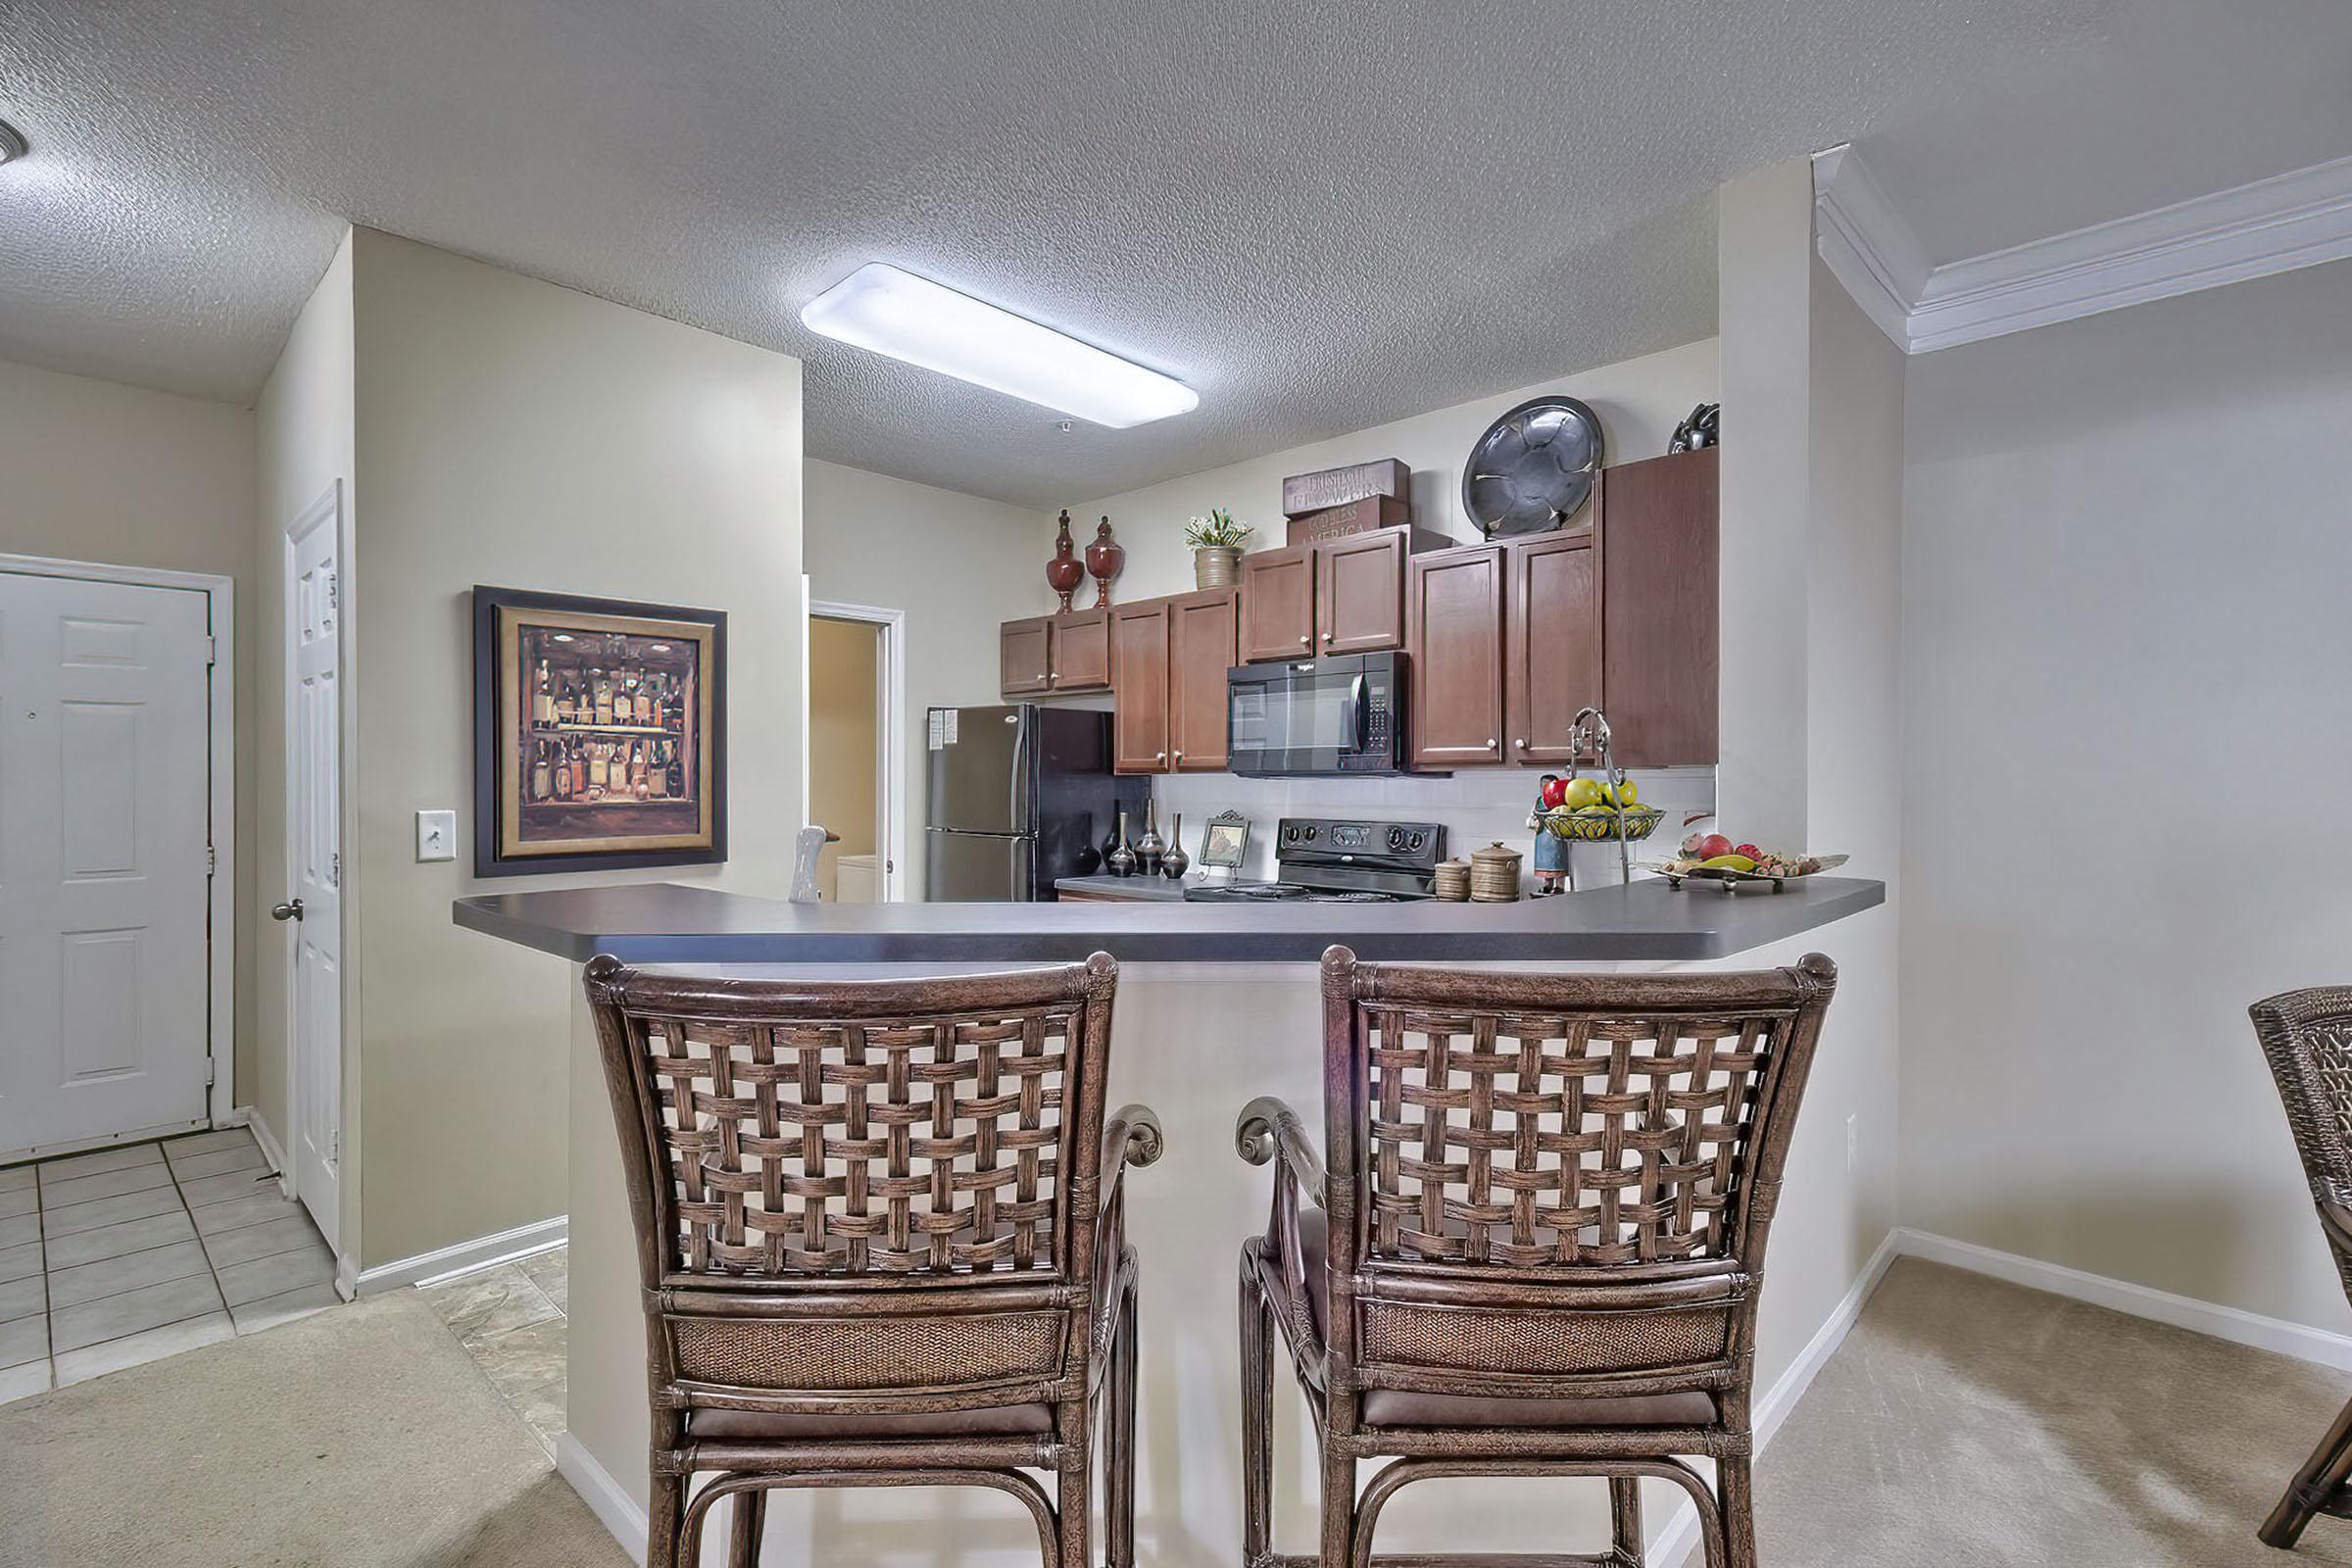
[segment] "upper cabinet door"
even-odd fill
[[[1404,600],[1407,530],[1398,526],[1324,542],[1316,546],[1316,599],[1319,652],[1333,655],[1391,650],[1403,646],[1405,635]]]
[[[1538,535],[1506,546],[1507,626],[1508,655],[1505,681],[1510,735],[1509,760],[1514,762],[1559,762],[1571,760],[1568,731],[1581,709],[1602,705],[1602,628],[1599,552],[1592,529]]]
[[[1227,674],[1237,661],[1238,608],[1236,591],[1222,588],[1174,597],[1169,609],[1168,708],[1172,743],[1170,766],[1183,771],[1222,771],[1229,763]]]
[[[1122,773],[1163,772],[1168,767],[1169,734],[1169,601],[1155,600],[1112,608],[1108,612],[1114,699],[1113,725],[1113,770]]]
[[[1605,701],[1617,760],[1626,767],[1705,764],[1718,760],[1719,632],[1718,449],[1709,448],[1605,468],[1600,482]]]
[[[1102,610],[1090,610],[1051,617],[1051,687],[1055,692],[1104,691],[1110,688],[1109,612]]]
[[[1440,769],[1504,760],[1504,548],[1481,546],[1411,556],[1407,578],[1411,760],[1415,767]]]
[[[1001,688],[1005,694],[1039,692],[1051,689],[1050,626],[1048,616],[1004,622],[1001,628]]]
[[[1312,546],[1301,545],[1284,549],[1248,554],[1242,558],[1240,610],[1241,617],[1239,660],[1241,663],[1309,657],[1314,649],[1316,552]]]

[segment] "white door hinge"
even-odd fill
[[[326,579],[327,601],[330,610],[339,609],[339,572],[329,571]]]
[[[208,1055],[206,1063],[205,1084],[208,1089],[215,1087],[217,1080],[217,1064],[215,1058]]]
[[[205,869],[208,876],[217,874],[218,865],[216,846],[208,844],[206,848],[206,860]]]
[[[328,1158],[329,1164],[339,1162],[340,1144],[340,1133],[337,1129],[329,1132],[328,1143]]]
[[[340,851],[330,854],[329,886],[339,889],[340,883]]]
[[[218,635],[208,635],[207,668],[212,667],[218,663]]]

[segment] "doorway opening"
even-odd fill
[[[804,734],[806,822],[826,828],[828,838],[817,864],[817,881],[823,901],[848,903],[889,903],[901,897],[903,792],[900,776],[904,705],[903,617],[898,611],[818,601],[811,604],[808,621]]]

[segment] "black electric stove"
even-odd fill
[[[1435,865],[1445,855],[1445,828],[1435,823],[1314,818],[1282,818],[1276,836],[1277,880],[1210,883],[1186,889],[1187,902],[1398,902],[1432,897]]]

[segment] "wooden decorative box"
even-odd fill
[[[1376,497],[1384,497],[1409,506],[1409,469],[1401,460],[1389,459],[1284,478],[1283,487],[1283,512],[1292,518]]]
[[[1365,533],[1383,527],[1407,525],[1412,512],[1407,501],[1387,496],[1370,496],[1288,518],[1285,543],[1294,546]]]

